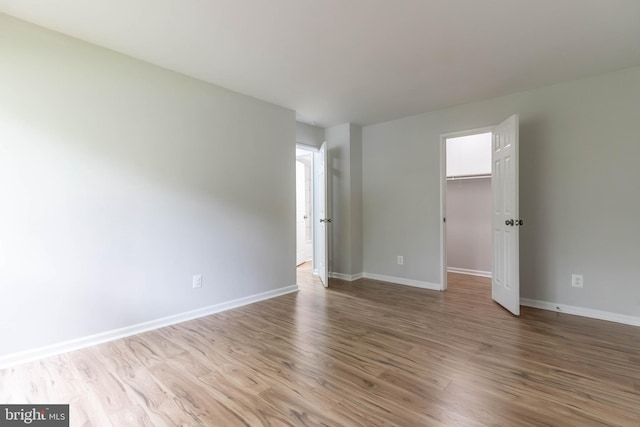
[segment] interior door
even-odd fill
[[[518,155],[519,121],[518,115],[513,115],[494,128],[492,146],[492,173],[493,217],[492,221],[493,235],[493,249],[492,298],[501,305],[515,315],[520,315],[519,268],[519,230],[522,222],[519,218],[519,206]]]
[[[305,261],[306,243],[306,236],[305,207],[306,203],[305,184],[305,167],[303,163],[299,161],[296,161],[296,265],[300,265]]]
[[[329,257],[328,252],[329,227],[331,220],[328,216],[328,197],[327,193],[328,175],[327,171],[328,167],[328,159],[327,144],[325,141],[321,146],[318,155],[318,213],[317,223],[319,232],[317,234],[317,246],[318,250],[317,259],[317,267],[319,276],[324,286],[328,288],[328,261]]]

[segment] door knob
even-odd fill
[[[320,219],[320,222],[323,223],[331,223],[332,221],[332,219],[330,218],[326,218],[328,219]]]
[[[523,225],[523,221],[521,218],[520,220],[516,220],[515,223],[516,226],[521,226]]]
[[[505,221],[505,225],[510,226],[514,226],[514,220],[512,219]]]

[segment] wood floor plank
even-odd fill
[[[208,392],[204,384],[197,379],[185,374],[180,368],[167,363],[154,365],[150,370],[154,377],[168,388],[173,396],[176,403],[197,425],[226,425],[230,426],[241,425],[251,425],[245,420],[253,418],[253,413],[238,413]]]
[[[329,427],[333,426],[337,427],[345,425],[343,415],[337,412],[330,412],[315,404],[314,400],[309,400],[304,394],[300,394],[298,390],[287,388],[280,385],[276,385],[271,388],[261,393],[260,398],[271,405],[286,416],[290,420],[293,425],[302,426],[325,426]]]
[[[290,417],[279,411],[259,396],[264,392],[270,389],[265,389],[256,394],[252,393],[247,393],[245,389],[238,385],[233,379],[226,376],[215,373],[198,379],[207,387],[207,389],[212,395],[221,401],[233,411],[242,414],[246,414],[246,418],[241,421],[249,425],[264,426],[285,426],[290,427],[296,425]]]
[[[4,403],[70,403],[72,426],[263,426],[286,427],[306,425],[343,426],[640,426],[640,328],[523,307],[521,316],[517,319],[490,299],[490,279],[450,273],[448,291],[437,292],[363,279],[352,282],[333,280],[326,290],[311,273],[309,264],[298,269],[299,292],[104,344],[0,371],[0,401]]]
[[[109,416],[109,419],[114,426],[123,427],[154,427],[155,425],[143,408],[137,405],[135,406],[125,408]]]

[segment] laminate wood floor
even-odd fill
[[[448,291],[443,293],[367,280],[352,282],[334,281],[326,290],[310,274],[308,265],[299,269],[299,292],[162,329],[0,371],[0,403],[70,403],[71,426],[361,426],[496,426],[640,426],[640,328],[523,307],[521,318],[516,318],[491,301],[489,280],[451,273]]]

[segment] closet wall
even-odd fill
[[[452,138],[447,140],[447,198],[446,202],[447,216],[447,268],[451,271],[463,272],[487,276],[491,275],[492,260],[491,211],[492,207],[491,172],[491,134],[483,136]]]
[[[447,181],[447,269],[464,270],[478,274],[489,275],[491,271],[492,256],[491,225],[491,178],[480,178],[476,179]]]

